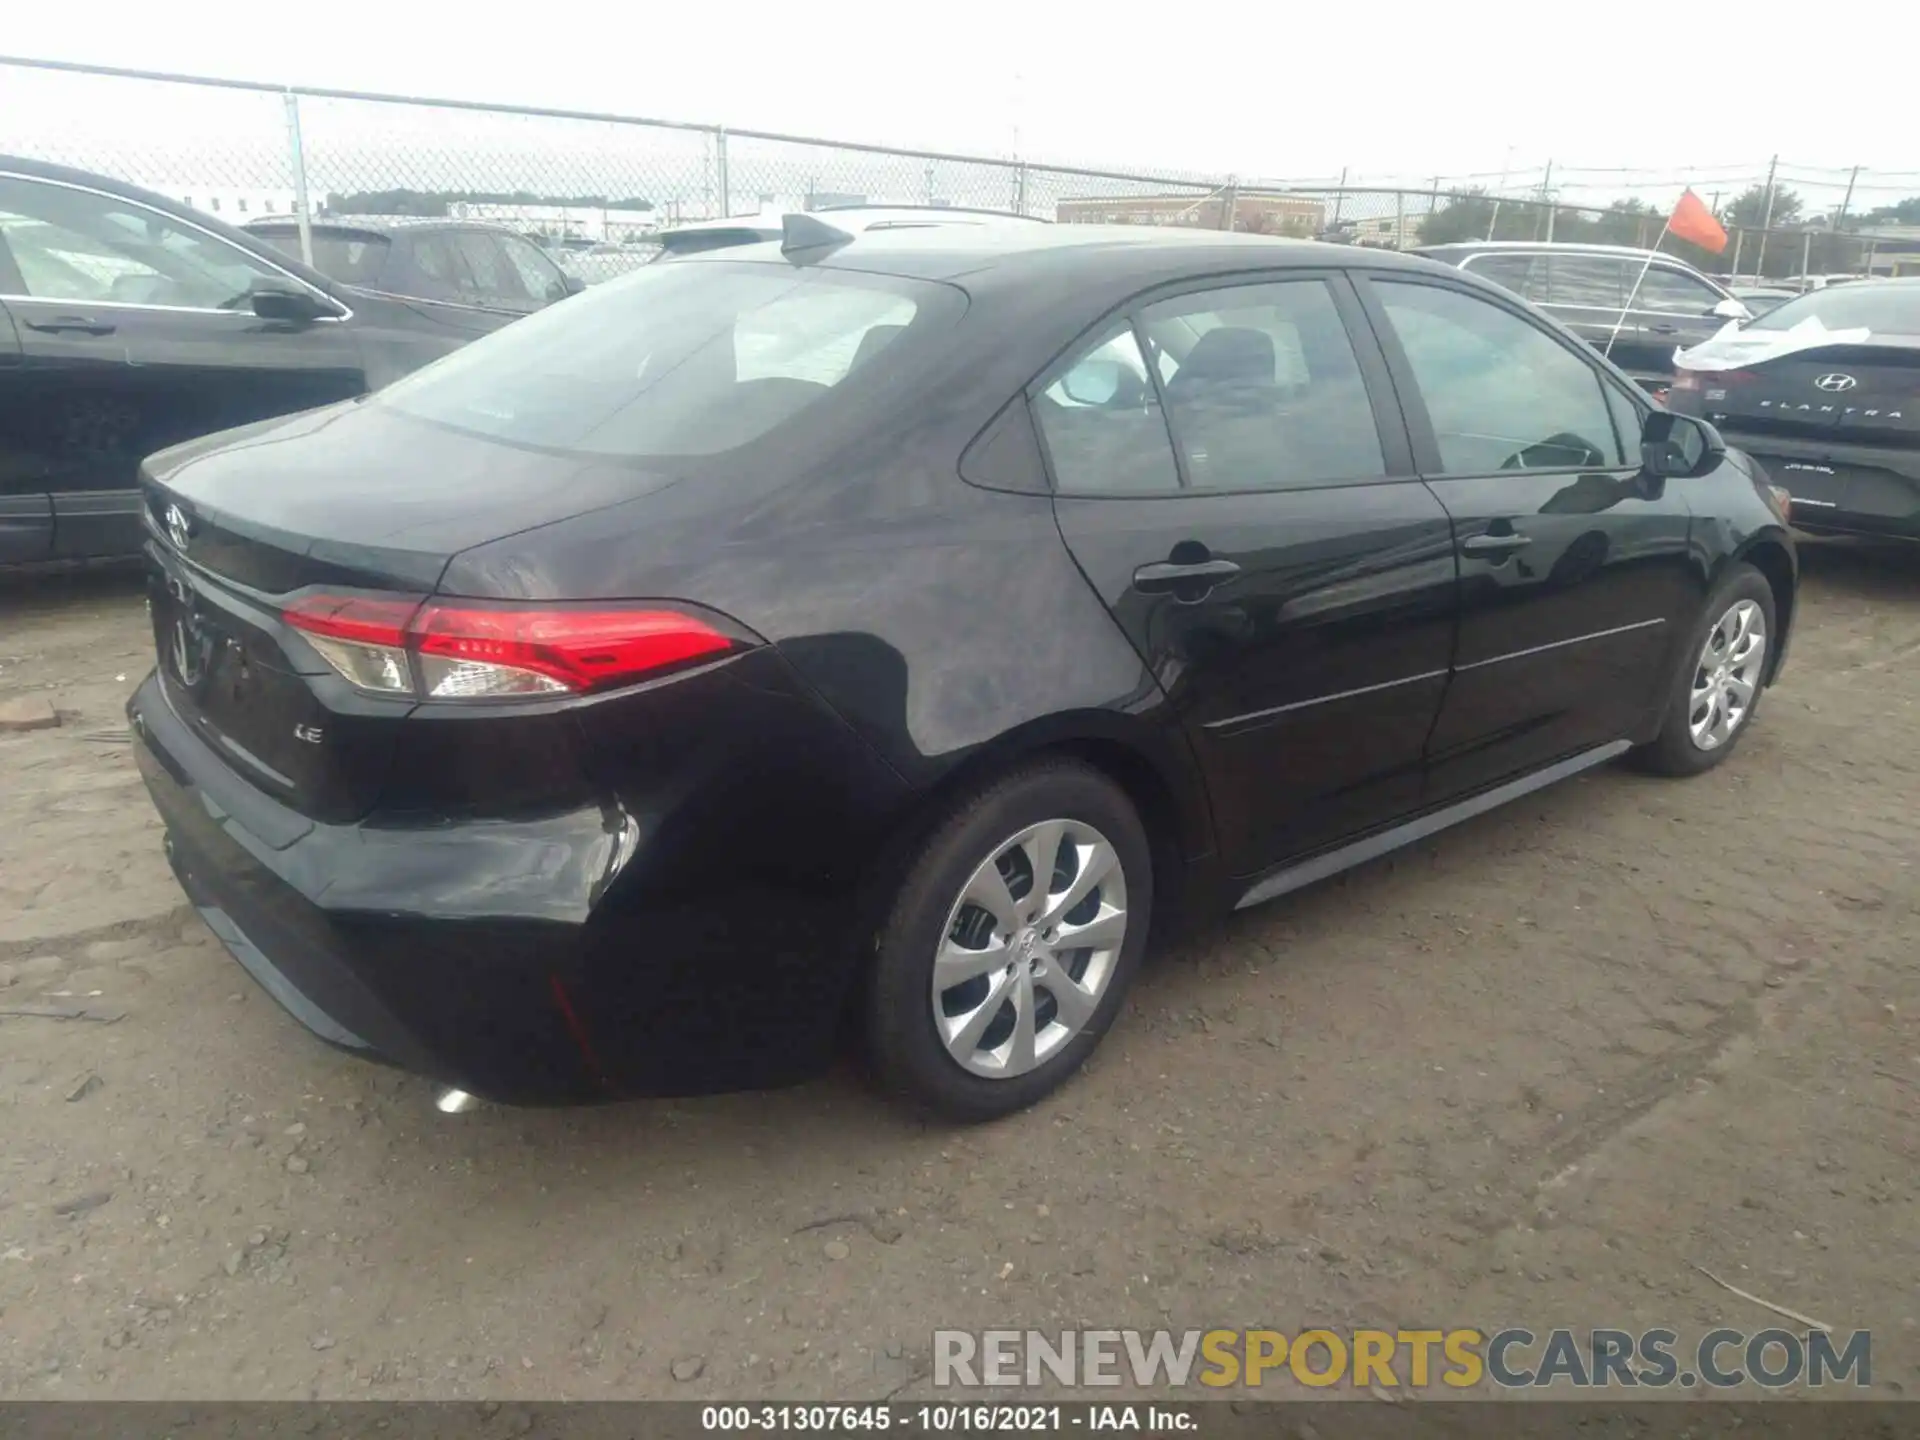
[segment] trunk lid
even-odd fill
[[[1691,397],[1692,406],[1714,423],[1734,432],[1799,439],[1889,445],[1920,442],[1920,345],[1830,345],[1722,371],[1697,371],[1687,373],[1698,389]]]
[[[418,421],[382,414],[355,402],[253,426],[164,451],[148,461],[142,484],[149,531],[149,595],[159,672],[168,702],[238,773],[301,814],[338,824],[363,817],[380,796],[394,752],[398,725],[416,706],[412,698],[372,696],[349,686],[280,615],[291,597],[316,591],[425,597],[433,591],[451,556],[463,549],[633,494],[635,476],[601,477],[606,494],[585,493],[569,481],[577,466],[546,455],[453,434]]]

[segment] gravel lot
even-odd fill
[[[1604,769],[1233,923],[1149,967],[1128,1014],[1087,1074],[1033,1113],[973,1132],[921,1127],[872,1099],[851,1074],[785,1093],[563,1112],[434,1113],[425,1083],[341,1058],[309,1039],[248,981],[181,901],[121,733],[121,704],[150,661],[137,583],[114,573],[0,581],[0,700],[45,697],[60,711],[58,728],[0,735],[0,1010],[87,1009],[88,1018],[0,1015],[0,1397],[922,1397],[934,1327],[1379,1324],[1761,1328],[1780,1321],[1692,1268],[1842,1329],[1873,1329],[1875,1392],[1920,1394],[1920,885],[1920,556],[1812,544],[1790,669],[1732,763],[1691,783]]]

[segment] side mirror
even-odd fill
[[[1088,359],[1075,366],[1061,378],[1061,388],[1069,399],[1080,405],[1101,406],[1112,403],[1121,386],[1125,368],[1118,362],[1110,360]]]
[[[249,290],[250,309],[260,318],[304,325],[325,316],[336,316],[338,312],[312,292],[291,282],[265,278],[254,281]]]
[[[1737,298],[1727,297],[1715,304],[1709,313],[1715,318],[1745,322],[1754,318],[1749,308]]]
[[[1681,415],[1662,409],[1655,409],[1648,414],[1642,430],[1642,465],[1646,474],[1659,478],[1687,478],[1701,475],[1712,469],[1727,452],[1724,440],[1712,425],[1696,417]]]
[[[566,275],[557,283],[559,292],[549,297],[556,300],[583,293],[588,287],[586,281],[576,275]]]

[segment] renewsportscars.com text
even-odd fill
[[[1287,1380],[1310,1387],[1471,1389],[1488,1383],[1500,1389],[1709,1387],[1870,1386],[1871,1334],[1858,1330],[1843,1338],[1815,1329],[1712,1330],[1688,1348],[1675,1330],[1556,1329],[1540,1333],[1512,1326],[1489,1334],[1474,1329],[1234,1330],[935,1331],[933,1380],[936,1387],[1123,1386],[1142,1389],[1255,1387]]]

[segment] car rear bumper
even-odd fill
[[[137,765],[165,825],[168,858],[191,902],[241,966],[305,1029],[331,1045],[506,1104],[552,1104],[765,1087],[808,1077],[830,1060],[852,963],[795,898],[740,892],[683,903],[605,904],[639,849],[637,823],[613,801],[594,809],[525,820],[438,821],[430,825],[312,823],[244,785],[170,704],[158,675],[149,675],[127,705]]]
[[[1796,440],[1765,434],[1746,435],[1734,429],[1724,429],[1725,438],[1759,460],[1772,480],[1791,494],[1794,527],[1811,532],[1854,533],[1920,540],[1920,450]]]

